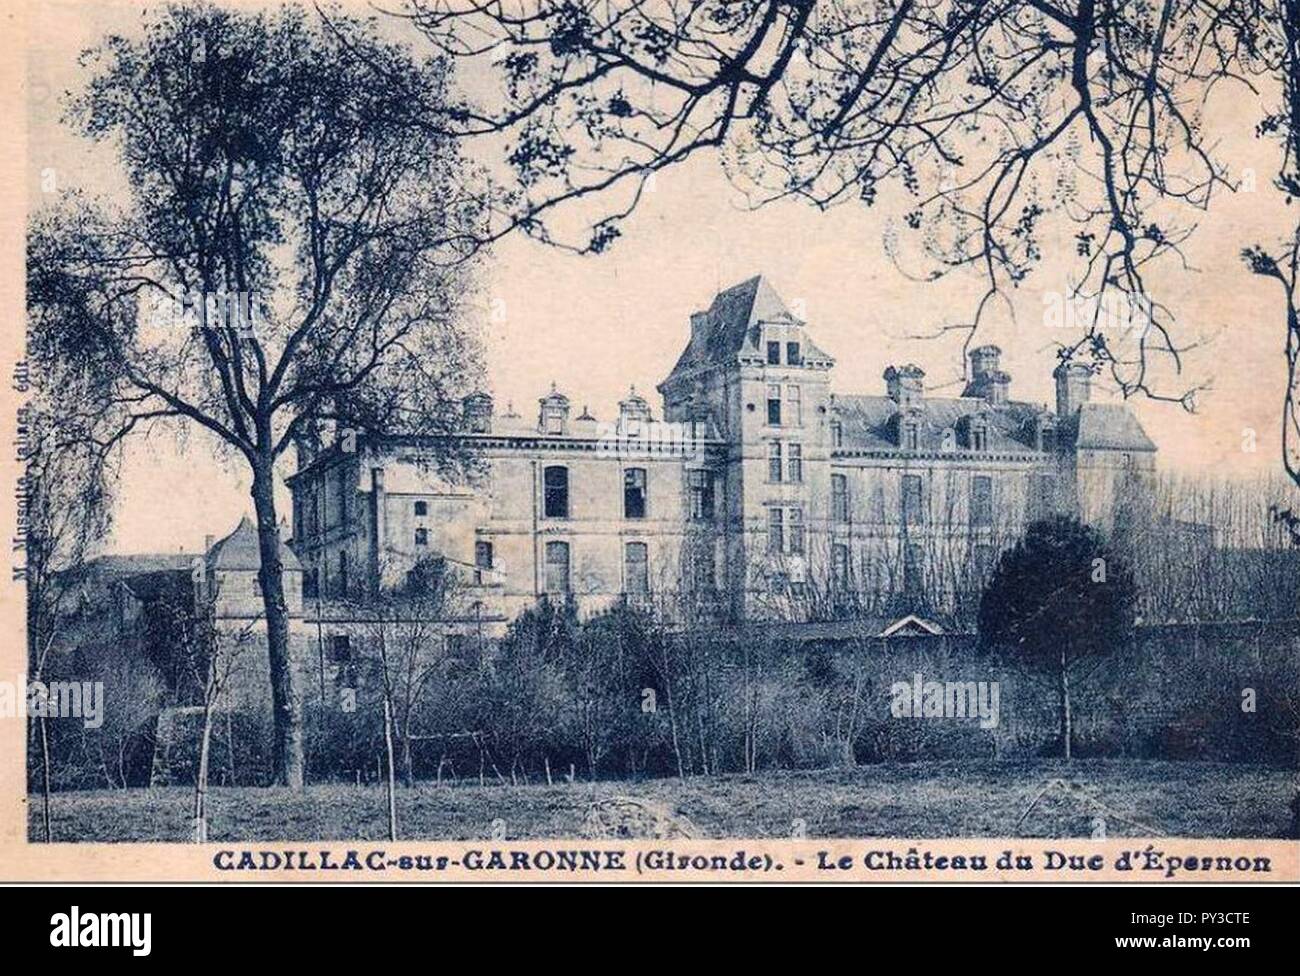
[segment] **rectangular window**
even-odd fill
[[[646,517],[647,485],[646,469],[633,468],[625,470],[624,485],[624,517],[628,519],[642,519]]]
[[[648,552],[646,543],[636,542],[630,542],[625,545],[625,585],[627,594],[645,594],[649,592],[648,569]]]
[[[770,384],[767,389],[767,425],[772,426],[780,426],[782,421],[781,394],[781,388],[779,384]]]
[[[350,497],[352,493],[352,483],[349,469],[345,466],[339,468],[337,473],[338,483],[338,524],[346,524],[350,517]]]
[[[914,451],[918,449],[918,426],[914,423],[904,423],[902,427],[901,445],[905,450]]]
[[[843,429],[842,422],[837,420],[830,422],[830,428],[831,444],[833,448],[838,448],[842,447],[843,439]]]
[[[792,426],[802,426],[802,403],[800,386],[792,384],[787,384],[786,389],[787,412],[786,423]]]
[[[709,592],[716,588],[716,578],[715,555],[712,545],[708,544],[702,544],[694,547],[691,551],[689,557],[689,563],[690,579],[696,592]]]
[[[842,523],[849,522],[849,511],[847,477],[842,474],[831,474],[832,503],[832,517],[835,522]]]
[[[768,510],[768,535],[767,546],[769,554],[780,554],[784,552],[784,514],[782,509],[775,507]]]
[[[974,476],[972,480],[971,509],[971,525],[977,527],[990,527],[993,522],[992,481],[990,477],[984,476]]]
[[[545,593],[559,595],[567,594],[570,589],[570,554],[568,542],[547,542],[545,548]]]
[[[791,443],[787,446],[788,458],[788,480],[793,483],[802,483],[802,455],[801,444],[797,443]]]
[[[705,470],[690,470],[688,475],[690,518],[697,521],[713,519],[714,511],[714,496],[713,473]]]
[[[917,594],[923,589],[923,550],[919,544],[908,544],[904,550],[904,591],[910,594]]]
[[[780,365],[780,354],[781,344],[777,341],[768,341],[766,347],[767,361],[768,365]]]
[[[481,585],[484,581],[484,573],[493,569],[493,546],[491,542],[479,540],[475,544],[475,562],[474,583]]]
[[[569,489],[568,468],[561,466],[551,466],[544,469],[544,517],[549,518],[569,518]]]
[[[833,585],[838,589],[848,589],[850,564],[849,557],[849,547],[844,544],[835,544],[832,548]]]
[[[805,551],[804,526],[802,509],[793,508],[789,510],[789,549],[791,554],[798,555],[803,555]]]
[[[920,525],[923,520],[923,508],[922,504],[923,492],[922,477],[918,475],[904,475],[902,479],[902,504],[904,525]]]
[[[974,547],[973,555],[976,573],[981,578],[986,577],[993,568],[994,556],[994,548],[989,545],[978,545]]]
[[[787,358],[787,364],[791,366],[798,366],[802,365],[800,342],[787,342],[786,346]]]
[[[416,501],[414,504],[414,514],[417,516],[427,516],[428,512],[428,506],[426,501]]]
[[[427,528],[420,527],[415,529],[415,536],[414,541],[416,547],[428,547],[428,532]]]
[[[1043,475],[1029,475],[1028,492],[1028,517],[1031,522],[1046,518],[1051,514],[1053,507],[1053,491],[1054,485],[1051,477]]]
[[[335,665],[346,665],[351,661],[352,655],[349,635],[330,635],[328,645],[328,662]]]
[[[768,452],[769,464],[769,481],[776,482],[782,481],[783,472],[782,467],[782,446],[780,442],[774,441],[769,444]]]
[[[971,450],[981,452],[987,450],[987,429],[982,426],[977,426],[972,428],[971,433]]]

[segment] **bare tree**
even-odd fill
[[[20,517],[25,560],[23,572],[27,599],[27,675],[30,682],[42,683],[69,610],[69,603],[82,584],[84,564],[92,548],[106,536],[110,523],[109,471],[93,437],[96,424],[92,384],[76,365],[60,363],[39,340],[31,343],[26,368],[33,400],[20,410],[20,458],[25,465],[20,494]],[[32,720],[41,755],[42,817],[44,840],[51,841],[50,807],[51,761],[48,722],[43,712]],[[39,328],[42,312],[59,313],[39,307],[40,292],[33,326]],[[77,394],[87,395],[79,404]]]
[[[1179,378],[1186,354],[1198,344],[1172,295],[1152,291],[1152,270],[1189,271],[1183,249],[1216,196],[1238,187],[1213,152],[1220,134],[1204,126],[1198,107],[1220,88],[1237,84],[1254,97],[1283,81],[1281,106],[1260,119],[1260,133],[1278,136],[1283,149],[1276,186],[1289,204],[1298,194],[1300,12],[1293,0],[694,0],[668,4],[531,0],[515,4],[474,0],[407,0],[403,13],[437,48],[456,58],[490,60],[501,78],[494,101],[434,113],[438,125],[504,142],[522,188],[494,226],[494,234],[521,228],[534,237],[587,253],[609,247],[657,174],[697,156],[714,154],[754,205],[794,198],[824,209],[844,203],[903,202],[883,242],[900,269],[923,282],[959,269],[975,269],[987,285],[969,316],[936,327],[970,342],[982,321],[1027,282],[1054,239],[1068,241],[1072,280],[1064,290],[1083,312],[1079,330],[1063,334],[1060,355],[1105,369],[1125,396],[1142,395],[1195,408],[1196,386]],[[1285,468],[1300,485],[1296,400],[1300,331],[1295,307],[1300,232],[1277,245],[1251,243],[1243,251],[1251,269],[1281,284],[1287,312],[1283,346],[1290,371],[1283,407]],[[587,218],[581,237],[562,235],[560,215],[575,202]]]
[[[208,814],[207,803],[212,735],[215,717],[232,683],[244,669],[246,652],[254,645],[254,624],[250,622],[236,632],[224,633],[217,628],[214,617],[215,597],[199,607],[196,617],[193,642],[188,658],[195,679],[202,691],[202,711],[193,807],[194,843],[208,842]]]
[[[95,370],[97,400],[113,423],[100,441],[108,449],[132,432],[159,424],[209,434],[250,473],[259,540],[274,725],[275,779],[297,788],[303,784],[301,708],[289,661],[288,620],[280,563],[275,465],[292,442],[315,437],[319,424],[417,434],[444,433],[454,420],[449,405],[472,379],[475,349],[455,322],[467,259],[474,255],[478,202],[453,144],[415,119],[415,108],[445,99],[450,80],[443,60],[415,60],[405,48],[382,40],[367,22],[332,17],[327,26],[293,7],[274,13],[236,13],[203,5],[175,6],[149,18],[138,40],[113,35],[87,57],[92,76],[68,108],[83,135],[118,147],[129,196],[122,207],[107,208],[75,194],[35,218],[29,230],[29,272],[43,307],[58,311],[35,319],[46,346]]]

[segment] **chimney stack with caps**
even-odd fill
[[[901,410],[920,402],[923,396],[923,381],[925,374],[922,369],[914,364],[908,364],[901,367],[889,366],[883,374],[886,383],[887,395],[897,403]]]
[[[1011,378],[1008,374],[1000,370],[1000,359],[1001,351],[999,347],[990,344],[978,347],[969,353],[970,363],[970,379],[963,393],[963,397],[975,397],[982,398],[992,405],[1005,404],[1009,398],[1009,386]]]
[[[1092,370],[1088,365],[1074,362],[1063,362],[1053,372],[1056,385],[1056,404],[1058,417],[1064,419],[1072,417],[1078,410],[1081,405],[1089,401]]]
[[[476,392],[464,398],[462,402],[464,428],[471,433],[490,433],[494,408],[493,398],[485,392]]]

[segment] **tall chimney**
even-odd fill
[[[462,402],[463,412],[463,424],[466,431],[472,433],[490,433],[491,429],[494,410],[493,398],[485,392],[478,392],[465,397]]]
[[[1089,401],[1092,369],[1085,364],[1073,362],[1064,362],[1053,371],[1056,385],[1056,404],[1058,417],[1065,419],[1072,417],[1078,410],[1081,405]]]
[[[1005,404],[1009,397],[1009,386],[1011,378],[1008,374],[1000,370],[1000,359],[1001,351],[999,347],[990,344],[978,347],[970,351],[970,379],[963,393],[964,397],[979,397],[994,405]]]
[[[925,374],[922,369],[914,364],[908,364],[901,367],[889,366],[882,375],[886,382],[887,395],[897,403],[901,410],[923,399],[923,381]]]

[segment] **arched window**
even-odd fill
[[[544,517],[549,518],[569,518],[569,473],[566,466],[549,466],[544,469]]]

